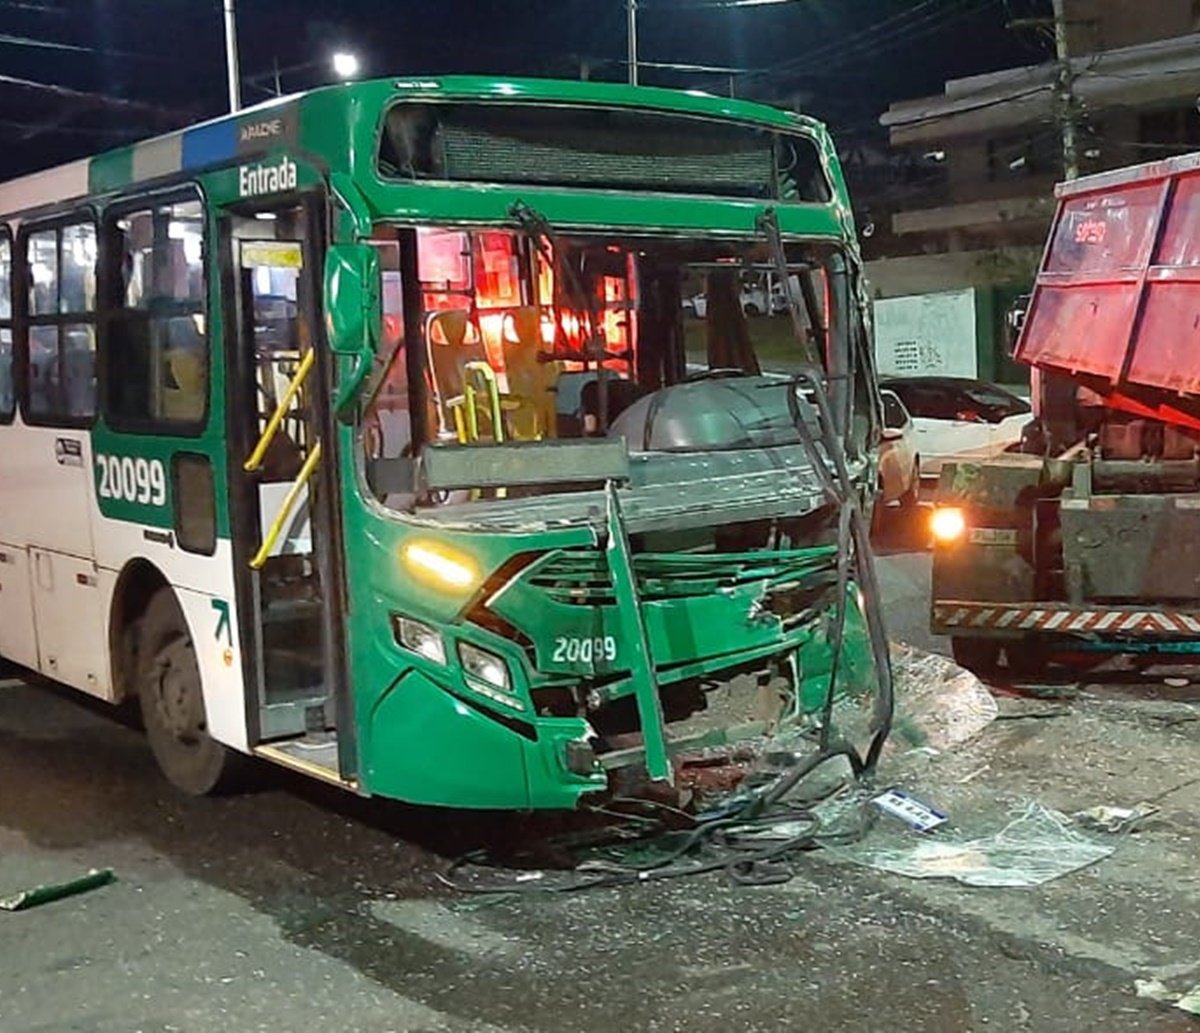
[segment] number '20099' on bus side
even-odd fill
[[[129,502],[143,505],[162,506],[166,503],[166,478],[163,463],[159,460],[98,454],[95,459],[98,478],[98,495],[100,499]]]

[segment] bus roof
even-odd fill
[[[245,153],[238,140],[253,126],[269,124],[273,113],[303,111],[310,97],[338,95],[348,104],[361,101],[380,106],[403,97],[421,101],[452,100],[527,100],[568,104],[621,106],[661,110],[725,120],[755,123],[778,129],[823,130],[819,122],[809,117],[760,103],[721,97],[695,90],[684,91],[604,82],[502,77],[456,76],[434,77],[412,76],[384,78],[324,86],[302,93],[277,98],[197,124],[0,184],[0,216],[116,189],[192,169],[197,170],[231,162]]]

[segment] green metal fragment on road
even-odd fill
[[[5,898],[0,898],[0,909],[12,912],[25,910],[101,887],[115,881],[115,876],[112,869],[92,870],[80,878],[67,882],[41,885]]]

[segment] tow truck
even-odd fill
[[[1021,453],[980,462],[949,462],[941,473],[933,516],[932,631],[951,637],[955,659],[985,677],[1005,664],[1014,677],[1036,673],[1052,661],[1085,661],[1110,653],[1183,658],[1200,656],[1200,153],[1079,178],[1056,187],[1057,207],[1039,271],[1016,341],[1014,358],[1030,366],[1035,419],[1024,432]]]

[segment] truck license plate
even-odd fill
[[[1014,529],[986,528],[971,528],[968,539],[971,544],[1006,546],[1011,546],[1017,543],[1018,532]]]

